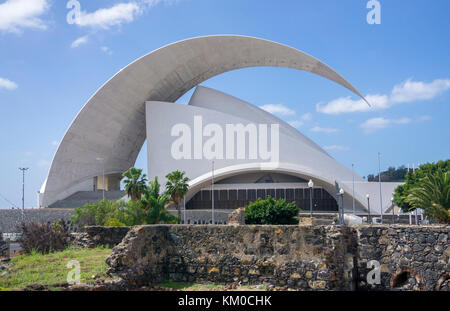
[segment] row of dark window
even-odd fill
[[[214,190],[214,206],[218,209],[233,209],[245,206],[259,198],[266,199],[269,195],[276,199],[285,199],[289,202],[296,202],[297,206],[304,210],[310,210],[310,189],[301,189],[250,189],[228,190]],[[328,192],[321,188],[313,189],[313,210],[318,211],[337,211],[338,209],[336,201]],[[187,203],[186,208],[191,209],[210,209],[212,205],[211,198],[211,190],[201,190]]]

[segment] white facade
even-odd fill
[[[293,68],[314,73],[342,85],[365,100],[353,86],[331,68],[318,60],[296,49],[263,39],[231,35],[221,35],[195,38],[174,43],[156,50],[137,60],[121,70],[98,90],[88,101],[71,124],[58,147],[50,168],[48,176],[41,189],[39,197],[39,206],[46,207],[81,190],[89,190],[95,177],[102,176],[102,165],[97,159],[101,158],[104,162],[105,175],[120,174],[133,166],[145,140],[149,135],[149,148],[153,148],[152,139],[158,132],[158,127],[148,124],[157,132],[146,133],[146,102],[161,101],[147,110],[147,121],[156,123],[166,121],[160,113],[168,113],[182,117],[184,113],[191,116],[194,111],[201,111],[208,119],[220,121],[222,117],[244,122],[279,122],[283,141],[278,170],[309,176],[327,185],[337,180],[344,182],[351,180],[350,171],[335,161],[313,142],[282,121],[253,106],[227,96],[205,91],[197,100],[198,92],[194,94],[191,105],[185,106],[171,104],[185,93],[202,82],[219,74],[236,69],[259,66],[268,66]],[[224,160],[216,173],[221,176],[252,170],[261,170],[267,163],[237,161],[232,163]],[[168,163],[163,172],[163,164],[155,165],[156,160],[161,161],[160,150],[155,148],[149,152],[150,176],[167,173],[174,163]],[[194,166],[185,170],[191,170],[195,189],[207,180],[210,173],[203,167]],[[299,162],[298,154],[306,155]],[[211,93],[216,101],[208,100]],[[235,109],[243,109],[243,114]],[[177,162],[176,168],[182,168]],[[328,169],[321,168],[324,164]]]

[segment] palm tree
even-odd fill
[[[450,223],[450,171],[444,172],[440,170],[434,173],[431,173],[424,177],[418,186],[410,190],[406,200],[414,209],[419,208],[425,211],[426,215],[436,220],[441,223]]]
[[[160,185],[156,176],[154,180],[149,182],[149,187],[145,192],[142,198],[141,202],[143,203],[144,209],[146,213],[146,223],[148,224],[171,223],[175,223],[179,221],[175,217],[164,208],[171,199],[170,195],[166,193],[160,195]]]
[[[182,172],[177,170],[173,172],[166,175],[167,180],[166,187],[166,191],[170,196],[172,201],[176,206],[178,213],[178,217],[180,223],[181,220],[181,213],[180,204],[183,198],[188,191],[189,187],[188,183],[190,178],[184,176],[186,172]]]
[[[143,193],[146,191],[147,187],[146,183],[147,181],[146,175],[142,173],[142,169],[137,169],[133,167],[123,173],[123,176],[127,178],[124,181],[126,194],[130,197],[132,201],[136,201],[140,199]]]

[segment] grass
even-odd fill
[[[67,275],[71,268],[67,268],[67,263],[71,260],[79,260],[81,272],[80,279],[81,283],[93,283],[99,279],[106,278],[107,265],[104,259],[111,253],[111,249],[103,247],[92,248],[94,249],[69,247],[66,250],[45,255],[34,252],[30,254],[21,255],[10,260],[12,265],[8,269],[8,273],[2,276],[0,271],[0,291],[19,290],[24,289],[27,285],[36,284],[47,286],[54,291],[59,289],[55,284],[67,283]],[[91,275],[98,275],[98,279],[92,279]]]
[[[171,289],[179,291],[223,291],[228,290],[225,285],[213,284],[207,284],[189,283],[181,282],[165,281],[167,282],[162,282],[156,285],[162,289]],[[240,291],[250,291],[267,290],[267,287],[264,285],[255,286],[257,285],[243,285],[241,286],[237,286],[235,290]]]

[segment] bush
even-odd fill
[[[69,245],[70,239],[70,229],[67,223],[63,220],[59,220],[52,223],[43,223],[25,222],[19,225],[19,229],[22,231],[22,235],[18,240],[18,242],[25,253],[29,254],[35,251],[44,254],[56,251],[64,250]]]
[[[126,226],[126,225],[115,218],[113,218],[109,220],[105,225],[107,227],[121,227]]]
[[[269,195],[266,200],[259,199],[256,201],[249,204],[245,209],[245,224],[262,224],[266,225],[293,224],[297,224],[298,222],[297,216],[300,210],[294,202],[287,203],[284,199],[275,200]]]

